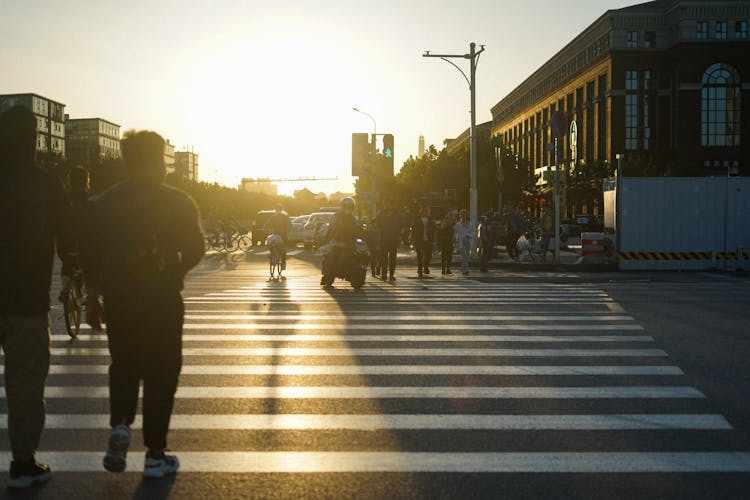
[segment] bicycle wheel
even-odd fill
[[[247,252],[251,247],[252,249],[252,241],[249,237],[245,235],[242,235],[237,238],[238,247],[240,251]]]
[[[76,338],[80,331],[81,311],[80,301],[81,295],[80,289],[72,282],[68,289],[67,293],[64,294],[63,307],[64,317],[66,329],[71,338]]]

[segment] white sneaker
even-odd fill
[[[179,461],[177,456],[163,454],[162,452],[161,456],[155,457],[147,457],[144,464],[143,476],[150,478],[159,478],[176,473],[179,468]]]
[[[107,451],[103,459],[103,465],[105,469],[111,472],[123,472],[126,467],[126,460],[127,452],[131,439],[131,435],[129,427],[123,424],[119,424],[113,428],[110,434]]]

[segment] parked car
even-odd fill
[[[318,235],[320,227],[327,222],[329,224],[336,212],[317,212],[310,215],[308,220],[304,227],[304,239],[303,241],[305,249],[311,249],[319,244],[316,241],[316,235]]]
[[[291,219],[292,228],[288,236],[288,244],[291,246],[295,246],[299,243],[304,241],[304,226],[310,218],[310,215],[302,215]]]
[[[575,221],[578,226],[580,226],[580,232],[599,232],[603,230],[603,217],[601,216],[590,214],[577,214],[575,217]]]
[[[264,244],[266,239],[270,233],[270,229],[268,226],[268,222],[275,212],[274,210],[259,210],[251,223],[251,233],[253,246],[258,246]]]

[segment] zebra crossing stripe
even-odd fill
[[[517,366],[472,365],[285,365],[193,365],[182,365],[182,375],[251,375],[302,376],[339,375],[453,375],[552,376],[683,376],[684,372],[678,366],[647,365],[641,366],[564,366],[560,365],[544,366],[533,365]],[[53,375],[108,374],[108,365],[51,365],[49,373]]]
[[[225,415],[205,414],[201,415],[172,415],[170,422],[170,430],[351,430],[368,431],[384,429],[419,430],[631,430],[728,430],[733,428],[723,416],[715,414],[625,414],[603,415],[465,415],[443,414],[391,415],[371,414],[361,415],[316,414],[259,414]],[[46,414],[45,429],[109,429],[109,414]],[[6,429],[7,415],[0,415],[0,428]],[[135,429],[142,429],[142,419],[138,418],[131,427]]]
[[[335,315],[331,314],[299,314],[291,310],[288,314],[250,314],[234,311],[223,311],[222,314],[196,314],[188,313],[183,317],[187,320],[262,320],[267,321],[286,320],[303,321],[330,320],[336,316],[345,321],[379,321],[386,324],[390,322],[416,321],[421,322],[470,322],[507,321],[562,322],[580,321],[585,322],[609,322],[634,321],[633,316],[592,314],[586,315],[500,315],[492,314],[484,315],[470,314],[472,315],[430,312],[429,316],[409,314],[400,314],[389,311],[387,316],[383,315],[361,314],[356,313]]]
[[[216,473],[349,473],[384,472],[503,473],[631,473],[750,473],[750,452],[557,452],[513,453],[381,452],[215,452],[180,452],[181,472]],[[49,463],[55,472],[102,472],[102,452],[58,451],[40,451],[36,457],[41,461]],[[140,473],[143,467],[144,455],[135,453],[128,457],[128,469]],[[8,451],[0,454],[0,466],[5,473],[12,457]]]
[[[282,324],[262,323],[187,323],[183,325],[183,330],[309,330],[344,330],[351,331],[364,330],[419,331],[423,330],[434,331],[463,331],[467,330],[480,331],[534,331],[538,330],[561,331],[643,331],[643,326],[636,324],[536,324],[531,323],[521,324],[474,324],[470,325],[454,324],[375,324],[323,323],[294,323],[290,322]],[[87,325],[81,325],[81,331],[90,331],[91,327]]]
[[[319,387],[301,386],[240,386],[232,387],[180,386],[175,394],[178,399],[358,399],[380,399],[385,398],[408,399],[596,399],[660,398],[691,399],[706,397],[693,387],[671,386],[563,387],[427,387],[323,386]],[[109,397],[109,389],[105,386],[48,386],[45,390],[45,398],[90,398],[97,399]]]
[[[271,348],[197,348],[189,347],[181,349],[183,356],[230,356],[239,357],[262,356],[297,357],[318,356],[329,356],[333,357],[344,356],[399,357],[573,357],[666,357],[668,353],[659,349],[503,349],[485,348],[477,349],[455,348],[291,348],[287,347]],[[109,350],[105,348],[54,347],[50,349],[52,356],[109,356]]]
[[[614,335],[592,336],[588,335],[572,336],[518,335],[366,335],[288,335],[278,334],[274,335],[210,334],[187,334],[182,337],[184,342],[283,342],[287,343],[298,342],[443,342],[528,342],[549,343],[586,342],[596,343],[609,342],[654,342],[653,336]],[[91,341],[107,341],[106,335],[96,334],[78,338],[78,345]],[[50,335],[53,341],[70,341],[70,336],[62,334]],[[442,330],[436,327],[435,331]]]

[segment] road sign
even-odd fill
[[[552,117],[550,123],[552,130],[553,136],[558,139],[562,139],[567,132],[567,119],[565,115],[562,111],[556,111]]]

